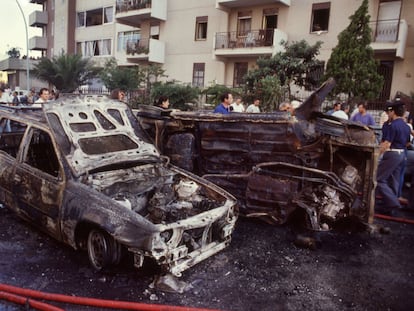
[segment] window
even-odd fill
[[[85,12],[78,12],[77,15],[77,27],[84,27],[85,25],[85,16],[86,16]]]
[[[140,39],[141,36],[139,31],[127,31],[125,32],[119,32],[118,35],[117,50],[120,51],[125,51],[127,50],[127,46],[133,44],[137,43]]]
[[[113,22],[114,14],[113,7],[105,7],[87,11],[77,12],[77,27],[87,27],[106,24],[107,23],[111,23]]]
[[[193,66],[193,77],[192,81],[193,86],[202,87],[204,86],[205,70],[205,63],[194,63]]]
[[[326,3],[321,3],[313,4],[312,9],[311,31],[312,32],[317,32],[328,31],[329,22],[330,8],[330,2],[324,2]]]
[[[16,157],[21,142],[27,125],[19,122],[8,119],[2,119],[0,122],[0,150],[5,152],[13,157]]]
[[[77,42],[77,54],[79,54],[85,57],[96,56],[107,56],[111,55],[111,39],[104,39],[102,40],[98,40],[81,42]]]
[[[113,7],[107,7],[103,9],[104,11],[104,19],[103,23],[105,24],[106,23],[112,23],[113,21]]]
[[[242,62],[238,63],[235,63],[234,68],[234,74],[233,83],[233,87],[238,87],[244,85],[245,81],[245,79],[244,78],[248,71],[248,63],[246,62]]]
[[[239,12],[238,15],[237,32],[237,36],[243,36],[241,37],[247,36],[247,35],[251,30],[251,11],[247,11],[245,12]]]
[[[154,39],[158,40],[159,38],[160,31],[159,26],[159,25],[154,25],[150,27],[150,36],[153,40]]]
[[[34,129],[26,157],[24,162],[42,171],[55,177],[58,177],[59,173],[59,162],[52,142],[51,138],[48,133],[44,132],[39,129]]]
[[[195,40],[206,40],[207,38],[207,32],[208,16],[204,16],[200,17],[196,17],[196,27]]]
[[[86,27],[94,26],[97,25],[101,25],[103,22],[103,14],[102,7],[101,9],[97,9],[88,11],[86,13]]]

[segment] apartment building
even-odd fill
[[[163,0],[30,0],[41,5],[41,10],[33,12],[28,25],[42,28],[43,36],[30,38],[30,49],[42,51],[43,55],[50,57],[62,51],[69,53],[80,53],[86,57],[90,57],[101,67],[109,57],[115,57],[121,67],[139,64],[157,63],[162,65],[168,78],[203,87],[216,83],[232,86],[243,85],[243,75],[249,70],[255,68],[257,59],[262,56],[271,56],[282,50],[281,40],[292,42],[304,39],[312,45],[319,40],[323,42],[318,58],[326,62],[337,43],[337,36],[349,23],[349,18],[361,4],[362,0]],[[386,100],[399,91],[409,94],[414,91],[414,0],[369,0],[369,13],[371,17],[372,43],[376,58],[380,61],[380,70],[386,81],[381,97]]]

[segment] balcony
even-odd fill
[[[36,36],[29,39],[29,49],[32,50],[36,50],[40,51],[47,50],[47,37]]]
[[[408,30],[408,26],[406,20],[382,20],[378,21],[374,21],[369,24],[372,30],[372,39],[371,46],[375,53],[392,53],[397,57],[403,59],[404,57],[404,53],[407,42]]]
[[[46,11],[33,11],[29,16],[29,26],[34,27],[40,27],[44,26],[48,24],[48,15]]]
[[[123,24],[139,28],[144,21],[153,20],[161,21],[165,21],[167,17],[167,0],[159,0],[155,1],[147,0],[117,0],[116,5],[116,18],[117,22]]]
[[[238,57],[242,56],[249,57],[256,57],[268,55],[274,55],[279,52],[284,50],[284,46],[280,43],[283,41],[287,41],[287,34],[278,29],[262,29],[258,30],[252,30],[245,34],[240,34],[236,32],[224,32],[216,33],[215,38],[215,55],[223,57]]]
[[[136,63],[140,62],[145,61],[156,63],[165,63],[165,43],[161,41],[155,39],[149,38],[142,38],[138,40],[128,40],[126,50],[127,58],[128,62]]]
[[[290,6],[291,4],[291,0],[257,0],[253,1],[249,0],[216,0],[216,8],[221,9],[227,10],[232,8],[241,7],[257,6],[264,5],[268,5],[281,4],[286,6]]]

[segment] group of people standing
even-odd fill
[[[231,93],[223,93],[220,97],[220,102],[215,108],[213,112],[215,113],[228,114],[235,112],[240,113],[244,112],[251,113],[260,113],[260,100],[259,98],[255,98],[252,104],[245,108],[241,100],[241,97],[236,97],[235,101],[233,103],[233,97]]]
[[[367,125],[371,126],[376,125],[376,123],[372,115],[367,112],[367,101],[360,101],[357,105],[355,109],[350,113],[350,105],[345,103],[337,102],[334,104],[333,108],[327,111],[326,113],[341,119],[349,120],[353,122],[358,122]]]
[[[213,111],[214,113],[229,114],[234,112],[239,113],[245,112],[248,113],[261,113],[260,106],[261,102],[259,98],[254,98],[253,103],[249,105],[245,108],[242,102],[241,97],[237,96],[234,101],[231,93],[225,93],[220,96],[220,102]],[[282,111],[287,111],[291,112],[300,105],[299,101],[294,100],[291,102],[284,102],[280,105],[279,110]]]
[[[380,146],[380,160],[378,164],[376,180],[377,184],[376,190],[377,208],[381,213],[392,214],[397,210],[404,208],[414,211],[414,161],[413,138],[414,132],[412,126],[412,115],[407,117],[408,113],[405,109],[404,103],[397,98],[396,100],[387,102],[379,124],[382,132]],[[334,104],[333,108],[326,113],[328,114],[343,119],[369,126],[373,126],[377,125],[372,115],[367,112],[367,103],[361,100],[353,112],[349,116],[349,105],[338,102]],[[405,173],[411,176],[411,190],[409,193],[409,198],[404,198],[402,192],[405,179]]]
[[[0,103],[12,106],[21,106],[40,107],[44,103],[56,99],[57,97],[56,93],[52,90],[50,93],[48,88],[42,88],[36,93],[34,88],[31,89],[27,95],[23,95],[19,99],[17,90],[12,93],[10,97],[5,90],[0,88]]]
[[[401,209],[403,204],[414,211],[414,163],[410,163],[414,158],[409,157],[407,162],[408,148],[412,147],[412,138],[409,136],[414,134],[413,128],[409,126],[411,120],[404,120],[405,110],[404,102],[398,100],[387,102],[384,112],[387,116],[387,120],[382,126],[382,139],[379,146],[381,155],[378,165],[376,180],[377,182],[376,193],[376,197],[380,199],[380,204],[386,209],[382,212],[389,213],[396,209]],[[367,112],[367,101],[360,101],[354,111],[350,114],[350,108],[348,104],[343,104],[339,102],[335,103],[333,108],[327,112],[327,114],[340,118],[363,124],[369,126],[375,126],[376,122],[371,114]],[[256,113],[260,112],[260,99],[254,99],[254,102],[245,109],[241,101],[241,97],[236,97],[235,102],[231,93],[223,93],[220,98],[220,102],[214,109],[213,113],[229,114],[233,112],[241,112]],[[411,175],[411,190],[407,199],[402,198],[402,187],[404,183],[404,175],[407,169]],[[295,106],[301,105],[293,102],[284,102],[280,105],[279,110],[289,112],[293,114]]]

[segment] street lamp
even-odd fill
[[[30,89],[30,85],[29,72],[30,71],[29,64],[29,48],[28,33],[28,29],[26,19],[24,13],[20,4],[18,0],[16,0],[16,2],[19,8],[23,18],[25,27],[26,37],[26,71],[27,84],[26,89],[28,90]]]

